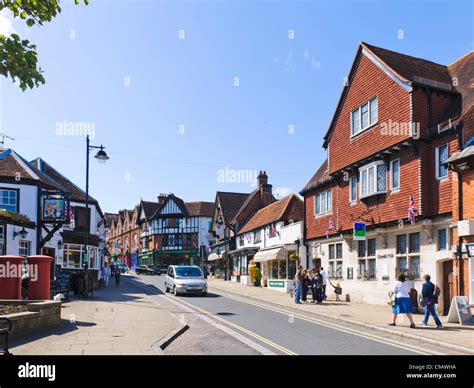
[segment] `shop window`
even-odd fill
[[[420,233],[411,233],[409,236],[409,253],[419,253],[420,251]]]
[[[376,253],[376,239],[372,238],[365,241],[358,241],[358,257],[360,258],[358,261],[358,279],[370,280],[376,278],[376,263],[375,259]]]
[[[343,268],[342,264],[343,252],[343,247],[341,242],[336,244],[329,244],[329,276],[334,279],[343,279]]]
[[[407,235],[401,235],[397,236],[397,253],[395,274],[397,278],[400,274],[404,274],[409,280],[416,280],[420,279],[421,273],[419,252],[420,252],[420,233],[410,233],[407,240]]]

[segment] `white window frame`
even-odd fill
[[[400,179],[401,175],[400,170],[401,172],[401,167],[400,158],[395,159],[390,161],[390,190],[393,191],[399,191],[400,189]],[[395,186],[393,185],[394,179],[393,180],[394,175],[393,170],[393,166],[395,162],[398,162],[398,186]]]
[[[351,176],[349,180],[349,201],[352,205],[353,204],[357,202],[357,176]],[[352,183],[354,179],[355,181],[355,190],[353,190],[353,188]]]
[[[370,99],[366,101],[358,107],[350,112],[350,122],[351,138],[363,132],[378,123],[378,96],[375,96]],[[366,105],[368,105],[368,124],[367,126],[363,128],[362,125],[362,121],[361,108]],[[370,107],[373,100],[377,100],[377,114],[376,118],[374,122],[371,122],[371,109]],[[359,116],[359,130],[358,132],[354,132],[353,118],[353,113],[358,110]]]
[[[328,214],[332,212],[332,189],[325,191],[314,195],[314,215],[316,216],[320,216],[326,214]],[[324,212],[323,209],[321,199],[324,193],[325,203]],[[319,214],[316,210],[316,205],[319,204]]]
[[[374,195],[386,193],[387,189],[386,178],[385,181],[385,190],[378,190],[378,185],[377,176],[378,178],[377,169],[379,165],[385,165],[385,173],[386,171],[386,163],[382,161],[376,161],[359,168],[359,198],[366,198]],[[372,186],[375,191],[369,192],[370,183],[369,178],[370,174],[369,171],[374,168],[372,178],[373,179]],[[364,194],[362,189],[363,183],[363,179],[362,177],[364,172],[366,172],[367,181],[366,184],[366,193]]]
[[[448,178],[448,174],[449,172],[447,168],[446,170],[446,175],[441,176],[439,175],[440,163],[440,157],[439,159],[440,152],[439,152],[441,148],[446,147],[447,149],[448,159],[449,157],[449,143],[447,143],[435,148],[435,156],[436,164],[435,162],[436,172],[436,179],[441,180],[446,179]]]
[[[18,248],[19,256],[23,256],[25,257],[31,255],[31,241],[27,240],[19,240],[19,244]],[[26,248],[27,253],[25,254],[23,250],[25,250]],[[26,245],[23,245],[24,244]]]

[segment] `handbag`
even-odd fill
[[[396,298],[395,300],[395,304],[393,305],[392,306],[392,310],[393,314],[398,314],[400,313],[400,309],[399,305],[396,304]]]

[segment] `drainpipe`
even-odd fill
[[[459,280],[458,284],[459,290],[458,295],[463,296],[464,295],[463,266],[462,247],[462,243],[463,239],[458,235],[458,246],[459,272]],[[457,177],[458,183],[458,221],[463,220],[463,198],[462,175],[459,170],[456,170]],[[463,146],[462,135],[462,124],[457,133],[457,137],[458,147],[461,152],[464,148]],[[459,234],[459,227],[458,232]]]

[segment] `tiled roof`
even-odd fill
[[[111,226],[114,221],[116,222],[118,219],[119,215],[115,213],[107,213],[106,211],[105,216],[106,222],[108,226]]]
[[[253,216],[237,234],[240,234],[248,232],[277,221],[287,220],[291,206],[296,210],[296,216],[290,217],[295,221],[299,221],[303,219],[303,202],[296,194],[291,194],[257,211]]]
[[[190,216],[199,217],[197,216],[206,217],[212,217],[214,209],[214,203],[212,202],[206,202],[200,201],[198,202],[185,202],[185,205],[188,210]]]
[[[322,184],[330,181],[327,159],[321,164],[319,168],[310,180],[303,188],[300,193],[302,195]]]
[[[144,212],[146,220],[152,218],[155,213],[161,208],[162,204],[161,204],[157,202],[144,201],[142,200],[140,204],[140,205]]]
[[[452,79],[456,79],[457,83],[456,89],[461,95],[456,107],[457,111],[453,112],[451,118],[456,115],[462,118],[471,110],[474,104],[474,51],[471,52],[458,59],[458,60],[447,66]]]
[[[452,79],[447,66],[436,63],[428,60],[407,55],[368,44],[361,41],[361,45],[366,47],[391,69],[400,76],[406,80],[417,83],[419,77],[452,85]]]
[[[41,158],[37,158],[29,163],[33,164],[37,168],[67,189],[71,194],[71,201],[85,202],[86,192],[80,188],[57,170]],[[89,194],[89,202],[97,205],[97,200],[95,199]]]
[[[2,149],[0,152],[0,177],[15,178],[19,175],[23,179],[35,181],[43,185],[52,189],[68,192],[67,188],[66,188],[31,164],[12,149]]]
[[[224,220],[224,223],[229,224],[231,223],[245,202],[249,195],[245,193],[225,192],[219,192],[219,190],[216,194],[220,205]]]

